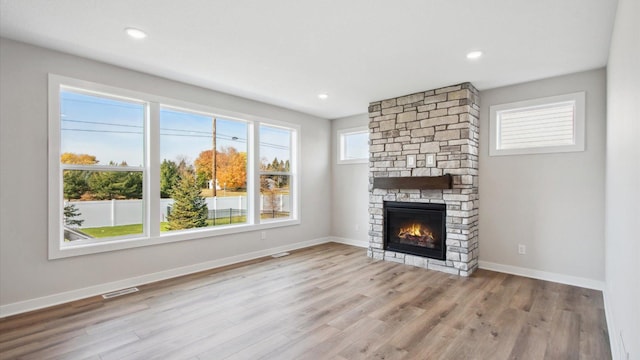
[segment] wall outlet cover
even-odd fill
[[[408,168],[415,168],[416,166],[416,156],[414,155],[407,155],[407,157],[406,164]]]
[[[426,162],[427,166],[434,166],[435,164],[435,155],[431,154],[428,154],[426,157]]]

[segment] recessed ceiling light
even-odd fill
[[[481,52],[483,51],[471,51],[466,55],[467,59],[477,59],[481,57],[483,53]]]
[[[137,39],[142,39],[147,37],[147,35],[144,31],[134,28],[133,28],[130,27],[125,29],[126,33],[131,37]]]
[[[320,93],[319,95],[318,93],[318,98],[322,100],[326,100],[328,98],[328,94],[326,93]]]

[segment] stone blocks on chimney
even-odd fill
[[[478,266],[478,179],[479,101],[478,91],[469,83],[455,85],[371,103],[369,107],[370,150],[369,175],[370,184],[369,215],[369,246],[367,254],[374,259],[397,262],[468,277]],[[446,261],[438,260],[384,250],[383,217],[383,201],[429,202],[446,204],[447,211],[446,224]],[[373,188],[373,178],[378,177],[421,176],[440,176],[444,174],[453,174],[453,188],[444,190],[380,189]],[[407,155],[416,155],[416,167],[409,168],[406,161]],[[434,164],[427,165],[427,155],[434,158]]]

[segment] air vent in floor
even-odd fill
[[[128,294],[140,291],[135,287],[131,287],[133,288],[128,288],[104,294],[101,296],[105,299],[108,299]]]
[[[280,253],[279,253],[271,255],[273,259],[274,258],[278,258],[290,255],[290,253],[288,252],[282,252]]]

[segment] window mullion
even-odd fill
[[[146,169],[145,176],[144,196],[145,202],[145,225],[147,228],[145,232],[148,236],[155,238],[160,236],[160,140],[160,104],[152,101],[149,105],[149,112],[145,126],[147,130],[145,139],[146,143],[145,150]]]
[[[250,156],[249,164],[248,165],[249,169],[247,189],[249,199],[251,199],[250,203],[251,215],[252,213],[251,219],[248,219],[249,223],[254,224],[260,223],[260,213],[261,207],[260,201],[261,197],[260,186],[260,148],[259,144],[260,140],[259,136],[260,122],[255,122],[251,124],[249,132],[249,139],[248,144],[250,144],[249,152]]]
[[[86,165],[64,164],[60,164],[61,169],[64,170],[92,171],[118,172],[129,172],[144,171],[146,167],[142,166],[122,166],[114,165],[116,166],[93,165]]]

